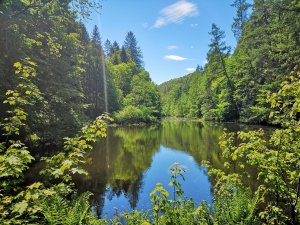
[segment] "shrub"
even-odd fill
[[[156,120],[158,119],[151,115],[151,112],[149,108],[144,107],[140,108],[133,106],[126,106],[124,109],[114,114],[115,121],[118,123],[124,124],[135,123],[152,123],[158,121]]]

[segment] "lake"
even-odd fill
[[[93,193],[92,201],[93,209],[99,216],[111,218],[117,207],[118,212],[127,211],[134,209],[151,209],[150,193],[155,187],[156,183],[160,182],[172,194],[172,190],[168,186],[170,174],[169,171],[171,163],[178,162],[188,169],[184,174],[185,180],[182,184],[184,195],[188,198],[192,198],[195,202],[200,203],[203,199],[212,204],[212,186],[213,180],[207,174],[207,169],[201,165],[202,160],[208,160],[216,168],[223,168],[223,162],[220,150],[218,145],[219,139],[223,132],[224,128],[230,131],[257,129],[257,126],[252,126],[240,125],[232,123],[218,124],[209,123],[204,125],[196,121],[172,120],[164,120],[160,125],[140,127],[139,126],[123,127],[109,127],[107,138],[96,144],[93,150],[90,154],[89,163],[85,166],[89,173],[89,177],[76,178],[76,183],[80,191],[89,191]],[[251,185],[255,185],[255,182],[250,182]]]

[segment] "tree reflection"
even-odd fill
[[[225,170],[223,164],[224,163],[218,143],[225,127],[229,131],[249,129],[249,127],[241,127],[236,124],[204,124],[194,121],[164,120],[160,126],[134,127],[125,127],[109,128],[107,138],[96,144],[90,155],[90,163],[85,165],[90,177],[81,177],[76,179],[76,183],[80,191],[91,191],[94,195],[92,201],[95,210],[99,216],[102,214],[102,209],[106,199],[111,200],[122,195],[126,197],[132,209],[136,208],[143,186],[144,174],[151,166],[153,155],[160,149],[160,145],[173,149],[179,150],[190,154],[200,167],[203,160],[209,161],[214,168]],[[249,185],[255,185],[257,182],[247,178],[249,181]],[[214,182],[213,178],[209,177],[210,182],[213,186]],[[254,172],[253,168],[248,168]],[[251,128],[256,130],[256,127]]]
[[[88,190],[94,193],[93,202],[96,205],[100,208],[103,206],[104,196],[107,190],[107,198],[111,199],[115,196],[119,196],[123,194],[128,198],[131,208],[135,208],[137,204],[139,194],[142,187],[143,174],[151,165],[153,155],[158,151],[160,144],[160,132],[159,127],[155,126],[149,127],[126,127],[112,128],[108,129],[108,134],[106,140],[103,140],[95,145],[90,157],[90,163],[86,167],[90,177],[77,179],[77,185],[81,191]],[[98,209],[97,213],[101,214]]]
[[[196,162],[200,165],[203,160],[209,160],[213,166],[217,168],[223,167],[223,164],[218,143],[218,139],[222,133],[224,127],[219,124],[209,124],[203,125],[202,123],[195,121],[187,121],[177,120],[173,121],[165,120],[162,124],[163,130],[162,128],[161,144],[167,147],[183,151],[192,155]]]

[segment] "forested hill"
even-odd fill
[[[96,1],[64,0],[53,0],[49,1],[1,1],[0,6],[0,105],[0,125],[9,114],[13,116],[12,126],[21,122],[23,123],[21,132],[28,140],[33,137],[55,143],[63,137],[74,135],[87,122],[93,120],[103,113],[108,111],[115,121],[121,123],[146,122],[153,122],[158,120],[160,116],[160,98],[156,85],[152,82],[148,73],[143,67],[142,51],[133,32],[128,31],[122,44],[117,43],[116,41],[102,40],[98,27],[94,27],[93,31],[90,35],[81,21],[85,21],[92,10],[99,9],[100,5]],[[27,77],[25,82],[21,75]],[[25,88],[31,88],[24,93]],[[15,107],[19,111],[14,111]]]
[[[199,99],[198,98],[198,85],[192,85],[196,82],[199,82],[200,78],[203,72],[197,69],[195,72],[185,76],[167,81],[158,86],[158,88],[161,94],[162,102],[162,114],[165,116],[188,117],[200,117],[198,106]]]
[[[233,121],[237,120],[250,123],[271,123],[268,116],[270,112],[268,97],[270,92],[278,92],[281,82],[286,79],[300,62],[300,4],[293,0],[282,1],[276,0],[257,1],[251,5],[244,1],[234,1],[233,5],[236,9],[236,16],[233,21],[232,30],[237,40],[237,46],[233,53],[225,42],[225,33],[214,23],[211,29],[211,41],[207,55],[207,62],[203,71],[199,69],[195,72],[184,77],[165,82],[159,86],[162,98],[163,107],[162,111],[164,116],[193,117],[202,117],[207,120],[226,121]],[[247,14],[251,11],[251,15]]]

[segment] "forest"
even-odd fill
[[[20,1],[3,1],[0,10],[6,14],[1,14],[1,50],[2,56],[0,60],[1,70],[0,99],[2,103],[6,97],[5,90],[14,90],[19,81],[12,76],[15,72],[17,63],[23,68],[27,66],[35,70],[36,75],[31,81],[39,95],[26,106],[27,122],[26,132],[35,134],[44,140],[51,142],[56,141],[61,137],[67,136],[79,130],[85,122],[92,120],[104,113],[114,113],[117,122],[154,122],[160,118],[160,96],[148,73],[143,67],[142,54],[134,34],[129,30],[121,47],[116,41],[101,40],[101,35],[96,25],[90,37],[82,21],[91,8],[88,1],[78,1],[75,5],[70,1],[30,1],[26,2]],[[1,117],[6,116],[7,106],[0,108]],[[79,4],[78,11],[71,8]],[[27,97],[34,98],[29,93]],[[95,3],[94,7],[100,7]]]
[[[270,108],[267,101],[270,93],[279,91],[281,83],[287,79],[289,75],[299,63],[300,50],[299,45],[300,18],[298,1],[254,1],[253,5],[243,1],[233,1],[233,5],[236,9],[236,14],[232,26],[232,30],[237,40],[237,47],[231,52],[231,47],[226,45],[224,31],[215,24],[212,24],[210,33],[211,41],[207,55],[207,63],[203,68],[198,66],[195,72],[183,77],[171,80],[159,85],[159,89],[162,94],[162,116],[202,118],[206,120],[223,121],[237,121],[246,123],[271,124],[277,122],[269,118]]]
[[[130,31],[124,35],[124,42],[120,44],[113,40],[103,40],[97,25],[89,35],[84,23],[93,10],[102,10],[98,1],[79,0],[2,0],[0,4],[0,125],[1,132],[0,143],[0,224],[208,224],[288,224],[295,225],[300,223],[300,60],[300,4],[298,0],[255,0],[251,5],[245,0],[233,0],[232,5],[237,11],[231,27],[238,43],[233,51],[225,42],[225,32],[214,23],[211,27],[211,41],[207,55],[207,64],[203,67],[197,66],[196,71],[186,76],[168,81],[160,85],[155,84],[144,67],[142,52],[134,33]],[[213,194],[214,202],[212,206],[205,202],[197,203],[185,197],[181,186],[186,168],[176,162],[170,168],[170,184],[174,193],[169,193],[160,182],[150,194],[152,205],[151,211],[117,212],[113,218],[98,218],[91,209],[90,192],[79,192],[74,182],[74,177],[88,175],[83,166],[89,161],[88,156],[95,143],[106,137],[109,124],[147,124],[160,123],[162,117],[185,117],[220,122],[234,121],[243,123],[275,125],[280,128],[267,135],[262,128],[256,131],[231,133],[224,131],[219,143],[225,163],[215,169],[210,161],[203,161],[213,182]],[[44,163],[39,174],[44,178],[29,184],[23,182],[32,165],[37,161]],[[256,190],[250,189],[243,181],[246,176],[252,176],[259,181]],[[255,167],[257,174],[248,174],[244,167]],[[51,149],[49,155],[43,155],[43,149]]]

